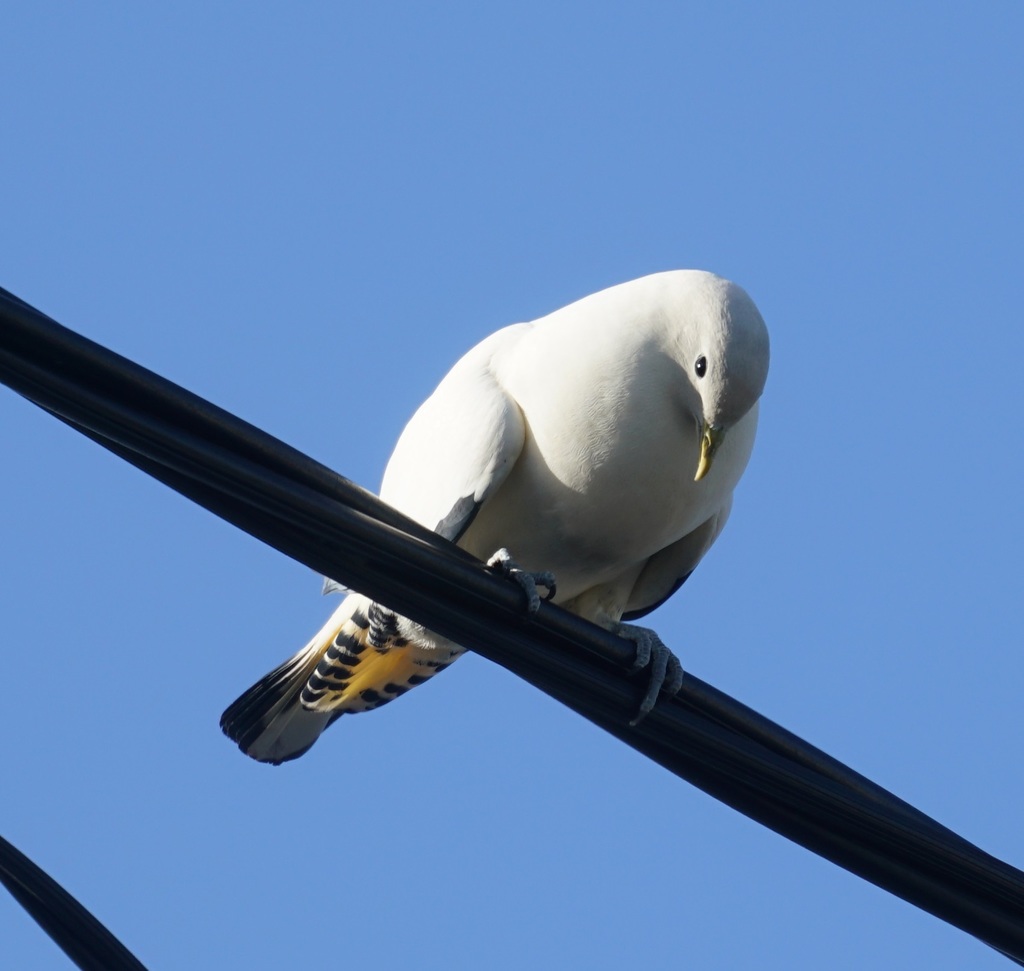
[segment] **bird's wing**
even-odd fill
[[[465,532],[483,503],[500,486],[519,457],[525,438],[525,423],[519,407],[496,379],[492,363],[495,355],[528,333],[531,324],[517,324],[500,330],[476,346],[459,361],[409,421],[398,442],[384,475],[379,497],[417,521],[455,542]]]
[[[623,620],[630,621],[641,617],[657,608],[676,592],[690,575],[721,533],[731,511],[732,499],[731,493],[721,508],[696,529],[657,553],[650,558],[636,581],[622,616]]]

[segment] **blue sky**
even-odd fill
[[[275,10],[234,3],[120,8],[42,2],[7,11],[0,91],[1,284],[68,325],[232,410],[373,489],[403,423],[462,351],[491,331],[625,279],[672,267],[707,267],[740,282],[756,299],[771,329],[773,358],[757,446],[725,535],[681,593],[651,618],[689,670],[788,726],[1010,863],[1024,863],[1019,577],[1022,545],[1022,152],[1020,4],[543,4],[304,4]],[[0,831],[79,897],[153,969],[210,967],[537,968],[1003,968],[1007,962],[966,936],[733,813],[482,659],[468,656],[442,678],[382,712],[339,723],[306,758],[277,770],[245,760],[217,729],[220,710],[263,672],[302,645],[328,612],[316,576],[133,470],[9,392],[0,391],[3,657],[5,765]],[[0,965],[47,970],[71,966],[13,901],[0,897]]]

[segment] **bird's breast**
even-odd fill
[[[667,399],[626,402],[616,411],[566,410],[557,415],[527,415],[527,433],[523,451],[506,481],[485,505],[461,544],[484,560],[505,545],[525,569],[554,571],[561,601],[611,579],[684,536],[715,514],[732,492],[749,457],[757,414],[744,428],[742,422],[728,434],[709,474],[699,482],[693,481],[699,458],[699,436],[695,421]]]

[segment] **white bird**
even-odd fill
[[[706,271],[669,271],[603,290],[535,321],[502,328],[472,349],[456,364],[405,427],[385,472],[380,498],[483,560],[503,567],[529,588],[532,570],[541,584],[557,578],[556,604],[636,642],[639,664],[653,656],[651,686],[639,718],[654,704],[659,690],[678,691],[682,668],[651,630],[622,623],[651,612],[678,589],[718,537],[731,510],[733,491],[750,458],[769,361],[768,331],[754,303],[740,287]],[[377,708],[447,667],[464,649],[357,593],[350,593],[307,646],[248,690],[225,711],[220,726],[251,758],[276,764],[302,755],[339,715]]]

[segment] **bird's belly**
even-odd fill
[[[667,435],[635,436],[628,448],[572,450],[543,450],[532,436],[507,480],[484,506],[459,544],[483,560],[499,548],[507,547],[521,567],[532,571],[551,570],[558,583],[558,601],[568,600],[598,584],[607,583],[696,528],[717,512],[731,493],[749,457],[750,444],[742,434],[724,441],[709,475],[699,482],[693,481],[698,459],[697,433],[686,424]]]

